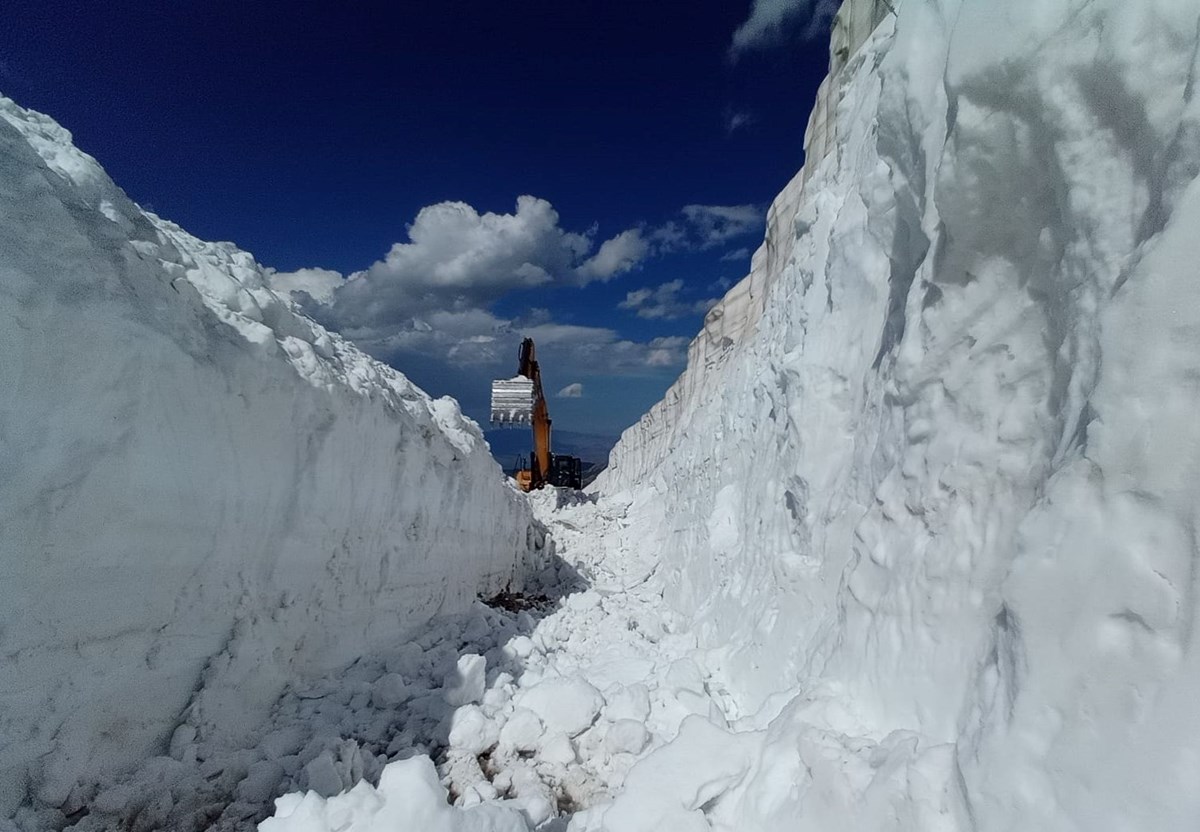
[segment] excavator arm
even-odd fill
[[[541,488],[550,481],[552,459],[551,448],[551,421],[543,391],[539,365],[536,359],[535,346],[532,338],[525,338],[520,349],[519,374],[533,381],[533,402],[531,419],[534,445],[530,466],[530,479],[529,490]]]
[[[551,448],[551,420],[544,392],[533,339],[525,338],[520,346],[518,375],[511,379],[493,381],[491,422],[495,425],[510,427],[527,424],[532,427],[533,445],[529,468],[518,470],[515,476],[520,487],[527,492],[548,485],[581,488],[581,464],[578,458],[565,455],[554,455]]]

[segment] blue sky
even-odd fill
[[[537,337],[548,389],[582,385],[582,395],[551,401],[557,428],[615,435],[656,401],[681,370],[686,342],[698,331],[706,305],[746,273],[768,202],[801,165],[804,124],[827,61],[824,31],[832,4],[787,0],[677,3],[463,2],[428,3],[36,2],[9,0],[0,29],[0,91],[59,120],[133,198],[205,239],[231,240],[283,274],[308,269],[279,285],[311,289],[306,308],[436,394],[453,394],[476,419],[485,417],[488,379],[516,371],[516,342],[527,332]]]

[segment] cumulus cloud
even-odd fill
[[[687,249],[693,246],[689,239],[688,230],[680,223],[674,220],[670,220],[650,233],[650,238],[657,253],[664,254]]]
[[[628,292],[625,299],[618,304],[618,308],[634,311],[638,317],[646,319],[674,319],[693,314],[704,314],[718,301],[714,298],[691,301],[686,300],[680,297],[684,284],[681,278],[661,284],[654,288],[646,287]]]
[[[824,30],[837,11],[840,0],[754,0],[749,17],[734,32],[730,49],[730,57],[735,60],[748,52],[767,48],[782,42],[790,29],[804,21],[808,21],[802,35],[809,40]]]
[[[592,233],[569,232],[560,227],[558,214],[549,202],[530,196],[520,196],[513,214],[480,213],[465,202],[446,202],[422,208],[408,230],[408,241],[395,243],[384,259],[352,275],[335,292],[327,314],[333,324],[344,330],[362,331],[395,327],[430,310],[461,310],[485,308],[510,291],[549,285],[584,285],[593,281],[604,281],[636,267],[651,251],[638,229],[631,229],[603,242],[592,256]]]
[[[559,398],[581,398],[583,395],[583,384],[578,382],[566,385],[555,395]]]
[[[682,212],[699,240],[699,248],[706,249],[721,245],[730,240],[756,232],[761,232],[765,222],[765,215],[760,207],[753,205],[717,206],[711,205],[688,205],[683,208]]]
[[[757,205],[704,205],[694,204],[685,206],[681,210],[682,220],[669,220],[646,234],[654,254],[667,254],[680,251],[708,250],[740,237],[756,233],[761,234],[765,224],[765,212]]]
[[[531,337],[536,341],[547,388],[567,396],[597,375],[659,377],[683,368],[689,339],[678,337],[631,340],[608,328],[557,321],[546,308],[530,307],[516,314],[500,314],[496,302],[516,291],[538,288],[575,287],[607,281],[634,270],[648,258],[675,248],[700,251],[749,228],[744,207],[691,206],[662,228],[634,227],[600,241],[594,228],[578,233],[563,228],[555,208],[545,200],[523,195],[512,213],[486,213],[461,202],[446,202],[422,208],[408,228],[406,239],[394,244],[383,259],[345,278],[331,270],[309,269],[271,275],[272,286],[298,300],[308,314],[345,335],[375,357],[398,368],[419,385],[456,396],[470,412],[485,413],[491,379],[509,377],[516,369],[521,338]],[[705,310],[712,301],[686,298],[682,281],[673,281],[635,296],[629,309],[646,319],[668,319]]]
[[[615,276],[629,271],[637,266],[650,254],[651,248],[650,243],[644,238],[640,229],[629,229],[602,243],[597,253],[582,264],[575,272],[584,284],[593,280],[606,281]]]
[[[451,379],[456,385],[453,394],[465,402],[487,390],[490,378],[509,377],[516,371],[520,341],[525,337],[534,338],[548,387],[558,379],[594,375],[625,376],[652,375],[684,364],[686,339],[680,344],[668,339],[637,341],[622,338],[613,329],[557,322],[541,317],[504,318],[482,309],[428,312],[387,330],[344,332],[369,354],[404,371],[419,384],[442,387]]]
[[[304,295],[321,304],[328,304],[333,298],[335,292],[344,282],[343,276],[336,271],[318,268],[306,268],[291,272],[277,272],[271,268],[266,271],[272,289],[281,294],[286,294],[294,300],[303,304],[305,300]]]
[[[678,336],[654,338],[650,343],[646,359],[647,366],[664,368],[684,364],[686,360],[686,350],[690,339]]]

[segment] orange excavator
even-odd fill
[[[551,450],[551,421],[544,393],[533,340],[525,337],[520,347],[518,375],[510,379],[492,381],[491,423],[500,427],[532,426],[533,444],[528,467],[519,463],[515,478],[521,489],[528,492],[549,485],[574,488],[582,488],[582,467],[579,457],[553,454]]]

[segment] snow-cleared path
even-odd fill
[[[153,758],[131,776],[105,785],[81,803],[75,816],[25,818],[25,825],[90,832],[105,829],[241,830],[262,822],[262,832],[343,829],[565,829],[568,816],[586,827],[589,807],[609,804],[635,762],[676,737],[682,721],[691,715],[723,725],[733,706],[695,660],[695,640],[665,607],[652,579],[656,567],[626,539],[628,505],[550,489],[533,496],[535,511],[549,529],[558,554],[533,591],[478,603],[468,615],[437,618],[423,634],[383,655],[366,656],[333,677],[290,689],[275,707],[268,723],[247,735],[237,749],[203,736],[204,714],[188,713],[172,737],[169,756]]]
[[[637,559],[623,535],[628,504],[600,504],[569,492],[549,489],[532,497],[537,515],[548,526],[563,561],[558,579],[569,591],[545,618],[483,607],[465,619],[443,623],[422,642],[358,675],[363,695],[394,686],[403,701],[389,726],[380,724],[375,733],[393,731],[387,756],[408,761],[389,767],[377,789],[365,784],[326,800],[338,787],[353,778],[353,751],[337,762],[327,753],[316,764],[329,771],[327,786],[309,779],[307,794],[293,793],[279,801],[277,816],[261,824],[262,832],[293,832],[335,829],[566,829],[568,816],[586,826],[589,807],[605,805],[620,790],[633,763],[674,738],[689,715],[725,725],[725,698],[693,658],[696,642],[665,608],[652,580],[654,563]],[[319,722],[321,706],[304,706]],[[445,787],[457,810],[447,805]]]

